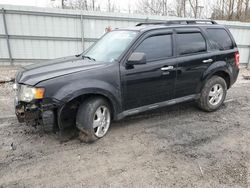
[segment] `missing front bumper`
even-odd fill
[[[53,109],[48,110],[48,109],[44,111],[38,105],[32,104],[20,104],[16,105],[16,114],[17,118],[20,123],[26,123],[27,125],[34,126],[41,125],[47,128],[52,129],[55,127],[56,123],[55,113]]]

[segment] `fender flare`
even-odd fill
[[[220,72],[222,72],[228,75],[229,77],[229,87],[231,84],[232,78],[231,74],[232,76],[232,71],[233,71],[231,67],[227,65],[228,64],[224,61],[218,61],[214,63],[209,66],[204,72],[202,76],[200,84],[198,84],[196,91],[198,93],[200,93],[203,87],[207,80],[217,73]]]

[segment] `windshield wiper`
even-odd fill
[[[86,59],[84,58],[86,58],[93,61],[97,61],[93,58],[88,56],[82,55],[82,58]]]

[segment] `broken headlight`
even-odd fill
[[[30,86],[25,85],[21,85],[19,92],[18,99],[20,101],[29,102],[33,100],[34,99],[43,99],[45,91],[45,89],[43,88],[38,88]]]

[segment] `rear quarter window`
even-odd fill
[[[209,39],[216,48],[220,50],[226,50],[233,49],[234,47],[233,43],[228,33],[225,29],[217,28],[208,28],[207,31]]]

